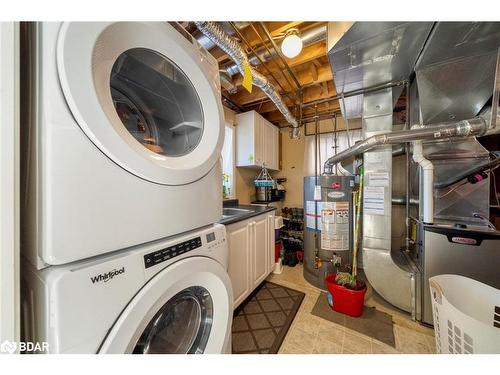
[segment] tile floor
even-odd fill
[[[301,264],[295,267],[284,267],[282,274],[272,274],[268,277],[269,281],[304,292],[306,295],[298,312],[287,334],[279,351],[280,354],[305,354],[309,353],[322,354],[334,354],[338,353],[357,354],[396,354],[400,353],[409,354],[426,354],[435,353],[435,344],[433,330],[412,321],[408,314],[393,307],[386,302],[370,288],[367,292],[365,300],[366,305],[373,306],[393,316],[396,348],[390,346],[357,332],[315,316],[310,313],[321,291],[304,280]]]

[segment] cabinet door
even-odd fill
[[[273,170],[279,170],[279,154],[278,156],[279,142],[278,135],[279,131],[273,124],[268,121],[264,119],[265,131],[265,136],[262,142],[264,149],[264,158],[267,168]]]
[[[275,137],[275,126],[269,123],[268,149],[269,147],[268,155],[269,153],[269,161],[271,168],[271,169],[276,170],[277,168],[276,163],[275,152],[276,148],[275,143],[276,138]]]
[[[279,130],[278,128],[274,128],[273,147],[273,154],[275,170],[279,170],[279,139],[280,135]]]
[[[271,125],[266,119],[265,124],[265,137],[264,141],[265,149],[265,156],[266,164],[267,168],[271,169],[275,169],[274,168],[272,157],[272,130]]]
[[[265,147],[264,143],[265,135],[264,119],[260,115],[256,113],[255,115],[254,130],[254,137],[255,159],[255,165],[260,166],[265,162],[265,157],[264,153],[265,151]]]
[[[268,252],[267,250],[268,268],[268,274],[272,272],[274,268],[275,262],[275,245],[274,218],[274,214],[270,214],[267,218],[268,219],[267,223],[268,227]]]
[[[229,267],[228,271],[232,284],[234,299],[233,307],[236,308],[251,292],[250,280],[251,248],[253,240],[250,235],[251,233],[248,221],[244,221],[227,226],[227,234],[229,250]]]
[[[255,141],[254,137],[255,129],[254,123],[255,119],[255,114],[252,112],[247,112],[236,115],[236,167],[252,166],[255,165]]]
[[[252,256],[253,254],[252,271],[252,287],[256,287],[265,279],[268,274],[268,224],[267,214],[259,217],[252,223],[253,237]]]

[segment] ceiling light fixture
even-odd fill
[[[286,57],[291,58],[296,57],[302,51],[303,45],[302,39],[300,38],[299,33],[297,29],[291,29],[287,31],[287,32],[285,37],[282,42],[281,47],[281,51]]]

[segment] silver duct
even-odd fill
[[[478,112],[490,99],[492,92],[492,84],[495,79],[500,40],[500,22],[437,22],[427,40],[420,56],[414,68],[416,75],[419,97],[419,108],[421,113],[422,123],[430,125],[451,120],[455,121],[470,118],[477,116]]]
[[[220,71],[219,69],[219,75],[221,83],[221,86],[225,89],[231,94],[235,94],[237,92],[237,88],[232,79],[226,72],[226,71],[221,69]]]
[[[482,116],[471,119],[457,122],[424,127],[417,129],[397,131],[393,132],[374,135],[360,142],[348,149],[328,159],[324,165],[324,173],[331,174],[334,165],[345,159],[361,154],[379,145],[398,144],[420,140],[429,140],[434,139],[459,137],[480,136],[485,134],[488,130],[489,125]]]
[[[209,50],[215,47],[216,45],[212,40],[205,35],[204,36],[203,34],[196,38],[196,40],[207,50]],[[229,22],[222,22],[223,28],[226,33],[232,36],[235,32],[233,28],[229,25]],[[248,26],[250,22],[235,22],[235,24],[238,28],[242,28]]]
[[[362,237],[363,235],[361,257],[364,271],[367,279],[375,290],[385,299],[393,305],[405,311],[411,311],[411,273],[398,258],[396,252],[392,253],[392,197],[393,175],[392,144],[385,142],[379,148],[366,151],[363,156],[363,165],[364,171],[363,184]],[[383,136],[389,137],[393,128],[392,103],[392,89],[390,88],[376,92],[363,95],[362,121],[365,140]],[[385,185],[377,185],[372,182],[372,175],[383,174],[388,177]],[[377,190],[377,196],[370,196],[370,189]],[[377,206],[369,207],[375,199]]]
[[[305,32],[300,36],[304,47],[326,40],[327,30],[326,24],[315,28],[311,29]],[[257,56],[253,56],[249,59],[250,65],[255,66],[260,65],[260,60],[266,62],[272,59],[276,56],[276,52],[273,49],[270,54],[266,49],[260,50],[262,51],[257,51],[259,58]],[[231,76],[232,76],[240,72],[239,71],[237,64],[232,64],[225,67],[226,72]]]
[[[300,134],[297,120],[293,116],[284,102],[281,96],[270,81],[263,75],[254,69],[249,64],[248,57],[237,41],[225,32],[221,26],[214,22],[204,21],[195,22],[198,29],[215,43],[220,48],[235,62],[238,67],[240,74],[244,75],[244,67],[246,63],[250,67],[254,85],[258,87],[271,99],[278,109],[283,115],[288,123],[293,127],[292,134],[292,138],[298,138]]]

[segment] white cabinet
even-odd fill
[[[229,250],[229,267],[228,271],[232,283],[234,299],[233,306],[235,308],[243,302],[259,284],[263,282],[270,273],[274,264],[274,210],[233,224],[226,225]]]
[[[256,287],[268,276],[268,258],[269,248],[268,242],[269,232],[267,215],[257,217],[255,221],[251,222],[253,241],[254,246],[252,248],[253,252],[252,261],[252,278],[251,282],[252,288]]]
[[[228,271],[231,278],[235,306],[240,304],[250,293],[250,267],[247,266],[251,261],[250,255],[251,243],[249,225],[249,221],[243,221],[227,226],[227,238],[230,251],[229,262],[229,267]]]
[[[270,170],[279,170],[279,129],[255,111],[250,111],[236,115],[237,128],[236,126],[236,167],[262,167],[263,164]]]

